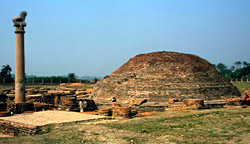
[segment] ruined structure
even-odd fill
[[[15,103],[25,103],[25,67],[24,48],[24,34],[25,32],[24,27],[26,26],[25,19],[27,15],[28,14],[24,11],[22,11],[18,17],[14,17],[12,20],[14,24],[14,27],[16,27],[15,34],[16,32],[16,40],[15,59]]]
[[[230,83],[227,79],[214,68],[214,66],[205,60],[195,55],[172,52],[157,52],[145,54],[141,54],[133,57],[110,75],[107,76],[96,84],[93,90],[93,96],[96,102],[101,103],[110,103],[113,96],[116,97],[118,102],[124,104],[129,103],[130,98],[140,98],[147,99],[148,102],[167,102],[169,98],[179,98],[177,99],[195,98],[209,100],[220,99],[222,95],[223,97],[235,95],[239,96],[240,94],[237,88]]]

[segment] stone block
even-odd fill
[[[98,115],[107,116],[111,116],[112,114],[112,112],[110,108],[103,108],[98,110]]]
[[[122,107],[121,106],[119,103],[115,102],[112,103],[112,108],[118,107]]]
[[[16,136],[30,135],[34,135],[38,133],[40,130],[41,132],[41,127],[29,125],[19,123],[6,120],[4,120],[0,119],[0,130],[2,133],[11,135]]]
[[[0,102],[6,102],[6,98],[7,98],[6,94],[0,94]]]
[[[49,104],[41,103],[34,103],[34,107],[35,111],[39,111],[48,110],[50,109],[50,105]]]
[[[84,92],[88,93],[92,93],[92,89],[86,89],[86,91]]]
[[[78,95],[87,94],[87,92],[83,90],[78,90],[74,92],[76,93],[74,94]]]
[[[10,112],[8,111],[1,111],[0,113],[0,117],[3,117],[10,116]]]
[[[147,102],[147,99],[145,98],[130,98],[129,101],[129,106],[138,106],[143,104]]]
[[[66,94],[74,94],[74,91],[72,90],[64,90],[63,93]]]
[[[230,98],[232,99],[227,99],[226,101],[226,105],[231,106],[243,106],[244,102],[245,101],[241,98]]]
[[[138,114],[138,111],[134,109],[131,109],[131,116],[134,116]]]
[[[25,111],[34,111],[34,104],[32,103],[15,103],[14,106],[15,113],[23,113]]]
[[[200,99],[184,99],[183,102],[184,106],[189,107],[194,107],[198,106],[199,107],[203,107],[204,105],[204,100]]]
[[[7,103],[3,102],[0,102],[0,111],[6,111],[7,107]]]
[[[172,104],[179,101],[179,99],[177,98],[170,98],[168,102],[170,103],[168,104]]]
[[[92,111],[97,110],[97,105],[96,105],[94,100],[90,99],[86,99],[84,100],[88,103],[87,104],[86,108],[83,109],[86,111]]]
[[[117,107],[113,108],[112,116],[116,118],[120,117],[124,117],[127,118],[131,117],[131,109],[127,107]]]
[[[47,93],[52,94],[60,94],[64,93],[63,90],[48,90]]]

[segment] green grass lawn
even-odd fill
[[[150,118],[146,118],[139,120],[132,120],[124,123],[118,122],[110,124],[105,124],[105,126],[117,129],[133,131],[141,133],[147,133],[151,135],[151,137],[161,137],[166,136],[171,137],[171,142],[180,143],[231,143],[229,142],[238,143],[243,143],[248,140],[248,136],[250,133],[250,109],[219,109],[215,110],[195,111],[191,112],[189,111],[167,112],[159,113]],[[174,116],[169,116],[174,114]]]
[[[0,143],[23,143],[27,144],[32,143],[73,143],[71,144],[80,143],[115,143],[119,144],[144,143],[152,144],[150,143],[240,143],[245,144],[250,142],[249,138],[250,132],[250,109],[244,109],[236,108],[234,109],[225,108],[221,109],[195,110],[169,111],[161,112],[149,117],[140,118],[136,118],[129,120],[117,121],[101,123],[95,123],[83,124],[79,123],[54,126],[49,126],[44,129],[48,132],[32,136],[23,136],[7,138],[0,138]]]
[[[246,83],[248,82],[233,82],[233,86],[234,85],[238,88],[241,93],[242,93],[246,90],[250,90],[250,82]]]

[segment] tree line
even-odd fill
[[[232,66],[228,67],[224,64],[223,63],[219,63],[214,65],[216,69],[220,72],[229,80],[241,80],[241,79],[245,80],[250,78],[250,63],[249,63],[245,61],[241,62],[242,61],[236,61]],[[95,83],[100,80],[96,78],[95,78],[92,80],[83,79],[79,80],[75,74],[76,73],[68,73],[68,75],[66,76],[25,76],[25,79],[27,83],[66,83],[79,82],[87,84],[94,83]],[[12,69],[10,65],[6,64],[1,67],[0,78],[0,83],[13,83],[14,81],[14,74],[11,74]]]
[[[242,61],[236,61],[232,66],[228,67],[225,64],[221,63],[220,63],[216,65],[214,65],[216,69],[224,75],[227,79],[232,80],[245,80],[250,78],[250,63],[249,63],[245,61],[241,62]]]
[[[94,80],[82,79],[77,79],[77,75],[76,77],[75,73],[68,73],[68,75],[66,76],[33,76],[35,75],[29,76],[25,75],[25,82],[28,83],[69,83],[80,82],[86,84],[96,83],[96,82],[100,80],[96,78],[92,79]],[[1,67],[0,78],[0,83],[13,83],[14,81],[15,75],[13,74],[11,74],[12,69],[10,65],[6,64]]]

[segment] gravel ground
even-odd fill
[[[15,115],[11,117],[4,117],[0,118],[0,119],[7,120],[20,123],[25,124],[36,126],[41,126],[49,124],[54,124],[71,122],[82,121],[97,120],[104,119],[108,118],[108,117],[96,115],[83,114],[76,112],[57,111],[40,111],[42,112],[37,112],[26,114]]]

